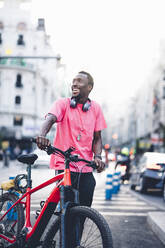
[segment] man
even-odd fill
[[[102,145],[101,130],[107,127],[100,107],[95,101],[91,101],[88,97],[93,87],[93,79],[89,73],[82,71],[80,71],[73,80],[71,88],[72,90],[72,97],[70,98],[60,99],[55,102],[46,117],[46,119],[41,129],[40,134],[37,138],[37,144],[40,149],[42,149],[50,144],[49,140],[45,138],[54,123],[57,123],[56,135],[54,141],[54,146],[63,150],[67,150],[71,145],[77,149],[72,154],[78,154],[80,157],[91,161],[94,154],[94,160],[98,167],[97,171],[100,172],[104,171],[105,165],[101,159]],[[78,177],[79,173],[82,172],[79,184],[79,198],[81,205],[91,206],[92,202],[95,185],[95,180],[92,173],[92,168],[85,166],[85,162],[78,162],[77,167],[71,164],[71,178],[73,187],[77,188],[77,181],[75,181]],[[64,170],[64,160],[57,155],[51,155],[50,168],[55,169],[58,173]]]

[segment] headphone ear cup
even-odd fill
[[[77,104],[77,102],[75,98],[71,98],[70,105],[71,108],[76,108]]]
[[[83,111],[86,112],[90,109],[91,105],[90,101],[89,103],[87,102],[85,103],[84,104],[82,108]]]

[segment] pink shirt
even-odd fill
[[[62,150],[67,150],[71,145],[77,149],[71,153],[74,154],[78,154],[80,157],[91,161],[93,157],[92,147],[93,135],[95,131],[99,131],[107,127],[106,125],[103,114],[99,105],[95,101],[91,101],[91,105],[90,109],[86,112],[82,112],[82,104],[77,104],[77,107],[73,109],[70,106],[70,98],[63,98],[55,101],[52,107],[49,112],[57,117],[57,124],[56,134],[53,145],[58,148]],[[58,156],[53,154],[50,161],[50,168],[58,170],[64,170],[64,159]],[[92,168],[85,166],[85,162],[78,162],[76,167],[74,164],[70,166],[71,171],[78,172],[82,170],[83,173],[90,172],[92,171]],[[77,139],[81,136],[80,140]]]

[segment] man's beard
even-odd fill
[[[72,96],[72,98],[73,98],[77,101],[75,102],[79,102],[79,101],[82,97],[80,93],[79,94],[78,96]]]

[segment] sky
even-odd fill
[[[34,20],[40,17],[44,17],[46,24],[46,31],[51,37],[51,43],[56,53],[60,53],[62,57],[62,62],[66,64],[67,68],[67,79],[69,84],[74,75],[81,70],[86,70],[94,77],[95,85],[93,92],[92,97],[100,102],[106,102],[112,106],[119,104],[132,97],[139,88],[143,87],[143,84],[147,82],[147,79],[156,63],[159,56],[160,41],[165,38],[165,0],[44,0],[32,0],[32,17]]]

